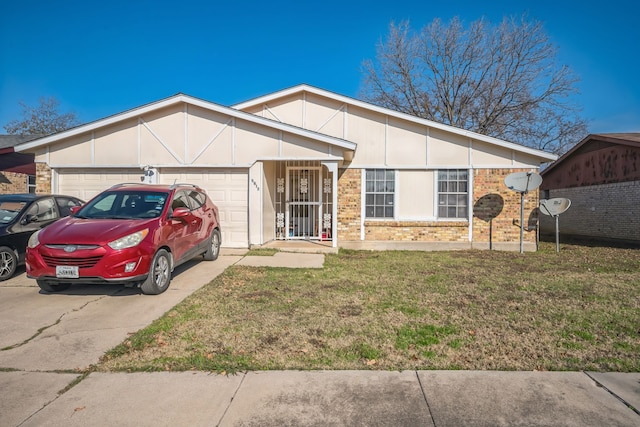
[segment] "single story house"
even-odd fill
[[[567,198],[571,200],[571,205],[567,211],[558,216],[559,231],[562,236],[574,237],[605,241],[640,244],[640,133],[590,134],[542,172],[543,182],[540,188],[542,198]],[[555,220],[550,217],[541,216],[541,235],[555,235]]]
[[[307,85],[300,85],[228,107],[180,94],[18,146],[17,151],[35,154],[39,192],[52,191],[88,199],[117,182],[139,182],[146,170],[152,170],[158,183],[190,182],[203,187],[220,209],[223,247],[245,248],[259,246],[275,240],[311,240],[342,247],[364,248],[389,247],[457,248],[486,247],[517,249],[519,244],[520,195],[505,188],[504,177],[512,172],[539,171],[540,165],[557,159],[553,154],[400,113]],[[538,193],[530,192],[525,201],[527,216],[538,207]],[[524,243],[528,250],[535,249],[536,233],[528,227]]]
[[[33,153],[16,153],[14,147],[17,145],[32,140],[38,136],[12,135],[0,135],[0,194],[23,193],[34,193],[36,190],[36,167]]]

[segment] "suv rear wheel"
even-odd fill
[[[151,264],[147,279],[141,284],[141,289],[144,294],[152,295],[156,295],[166,291],[169,286],[171,279],[171,259],[169,254],[165,249],[160,249],[155,255]]]

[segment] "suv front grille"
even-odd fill
[[[99,262],[102,257],[102,255],[90,257],[78,258],[65,257],[61,257],[46,255],[42,255],[43,259],[49,267],[54,267],[62,265],[69,266],[77,266],[80,268],[90,268],[94,266]]]

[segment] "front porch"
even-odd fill
[[[300,243],[299,245],[289,244],[284,246],[291,248],[301,247],[310,248],[312,244],[317,248],[337,248],[337,237],[335,231],[337,227],[337,161],[287,160],[285,161],[268,161],[258,162],[250,171],[250,180],[256,190],[250,215],[254,220],[259,214],[260,222],[251,222],[258,227],[259,234],[253,229],[250,247],[262,247],[275,242]],[[261,204],[260,214],[254,207]],[[262,181],[261,186],[255,184]]]

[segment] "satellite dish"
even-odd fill
[[[516,172],[506,176],[504,182],[507,187],[511,190],[522,193],[526,193],[537,188],[541,185],[542,181],[542,177],[538,174],[533,172]]]
[[[570,207],[571,203],[570,199],[564,198],[552,198],[554,199],[540,200],[540,211],[545,214],[551,216],[555,218],[556,244],[556,252],[559,252],[559,226],[558,219],[559,215],[566,211]]]
[[[570,207],[571,203],[570,199],[564,198],[554,198],[546,200],[540,200],[540,210],[543,214],[555,217],[563,213]]]

